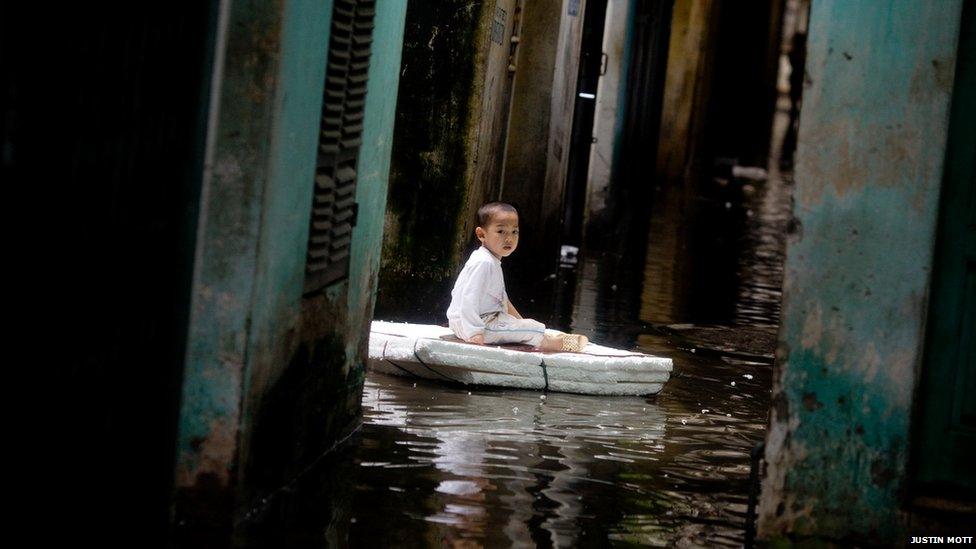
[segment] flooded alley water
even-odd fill
[[[751,450],[763,439],[770,399],[771,369],[779,312],[783,243],[789,200],[789,184],[776,176],[767,181],[715,180],[655,192],[645,249],[622,248],[584,258],[575,269],[553,269],[517,289],[510,278],[510,295],[519,308],[555,327],[585,333],[598,343],[671,357],[674,363],[673,377],[656,397],[605,397],[446,385],[429,381],[368,373],[362,397],[363,426],[328,464],[290,488],[275,512],[282,517],[258,522],[253,533],[257,540],[270,536],[300,545],[320,543],[369,547],[440,546],[574,546],[612,543],[670,546],[741,546],[745,538]],[[409,311],[377,311],[377,318],[442,324],[440,310],[425,312],[424,303]]]
[[[514,303],[533,301],[522,309],[550,308],[549,324],[587,334],[597,342],[666,356],[674,359],[674,375],[659,395],[651,397],[602,397],[525,391],[476,389],[370,374],[363,395],[364,425],[356,455],[356,488],[351,498],[349,542],[358,545],[427,545],[462,541],[493,546],[520,544],[571,546],[606,540],[656,545],[741,545],[744,538],[751,448],[762,439],[768,411],[772,356],[778,319],[784,230],[789,188],[781,181],[711,181],[706,189],[670,189],[656,193],[645,251],[586,258],[573,274],[564,270],[523,291],[511,290]],[[430,323],[442,322],[431,314]]]

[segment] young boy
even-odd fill
[[[478,344],[523,343],[547,351],[581,351],[589,342],[585,336],[564,334],[557,336],[546,336],[544,324],[531,319],[524,319],[509,301],[505,289],[500,260],[514,252],[518,244],[519,235],[517,210],[507,203],[492,202],[481,207],[478,211],[479,224],[474,231],[482,246],[472,253],[459,275],[452,292],[452,300],[447,312],[450,327],[457,337],[465,341]]]

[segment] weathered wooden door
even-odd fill
[[[971,494],[976,487],[976,395],[976,181],[974,173],[976,154],[976,3],[967,2],[964,7],[955,81],[934,268],[919,413],[915,432],[916,480],[920,493],[946,496]]]

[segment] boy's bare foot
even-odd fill
[[[579,352],[583,350],[588,343],[588,337],[576,334],[560,334],[556,336],[546,335],[543,339],[540,349],[544,351],[557,352],[561,352],[565,351],[572,352]]]
[[[588,339],[586,336],[575,334],[565,334],[561,337],[562,341],[562,350],[572,352],[580,352],[585,348],[588,343]]]

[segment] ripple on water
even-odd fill
[[[721,544],[722,536],[741,544],[749,450],[763,427],[760,423],[718,413],[703,413],[663,394],[652,398],[606,398],[552,393],[542,400],[535,392],[486,389],[469,393],[468,389],[370,374],[363,392],[364,425],[360,458],[359,484],[400,486],[403,491],[359,491],[357,498],[370,514],[412,516],[417,520],[395,521],[403,536],[429,536],[432,525],[450,526],[453,535],[502,544],[532,543],[540,535],[572,545],[601,531],[606,539],[672,539],[689,517],[708,516],[714,540]],[[355,526],[364,541],[381,539],[379,533],[362,531],[363,513]],[[403,465],[420,465],[403,478]],[[390,447],[402,448],[391,456]]]

